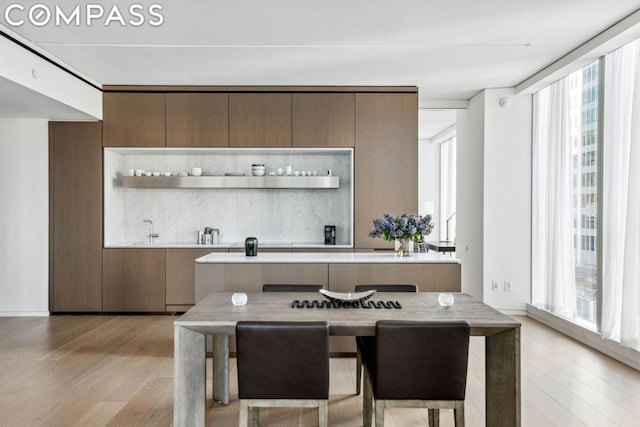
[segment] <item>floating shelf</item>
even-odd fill
[[[339,189],[339,176],[334,176],[240,176],[193,176],[181,177],[177,176],[163,177],[140,177],[124,176],[122,180],[124,187],[129,188],[241,188],[268,189]]]

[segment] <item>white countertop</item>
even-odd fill
[[[187,242],[172,242],[158,241],[153,243],[145,242],[122,242],[105,244],[105,248],[178,248],[201,249],[240,249],[244,250],[244,242],[223,242],[216,244],[207,245]],[[259,243],[259,248],[272,249],[316,249],[320,248],[325,249],[333,249],[352,248],[352,246],[339,244],[333,245],[325,245],[324,243],[306,242],[269,242]]]
[[[390,263],[395,264],[410,263],[454,263],[459,264],[460,260],[448,254],[431,252],[427,253],[416,253],[408,257],[396,257],[392,251],[378,251],[374,252],[294,252],[290,253],[276,252],[258,252],[258,256],[250,257],[241,252],[231,252],[227,253],[221,252],[212,253],[196,259],[196,263],[201,264],[236,263],[355,263]]]

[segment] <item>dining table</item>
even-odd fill
[[[319,293],[310,295],[292,292],[247,293],[246,305],[234,305],[231,292],[212,292],[174,322],[174,426],[204,426],[206,401],[206,336],[213,336],[213,399],[222,403],[229,403],[229,337],[235,335],[236,323],[241,321],[324,321],[328,323],[330,336],[374,336],[377,320],[440,321],[465,320],[470,324],[472,336],[485,336],[485,414],[487,426],[520,426],[521,420],[520,326],[519,322],[467,294],[455,292],[452,306],[441,306],[438,292],[400,293],[377,293],[362,303],[332,304]]]

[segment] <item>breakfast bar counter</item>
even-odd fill
[[[263,284],[312,284],[321,285],[326,289],[341,292],[352,292],[356,284],[415,283],[421,292],[459,292],[461,288],[461,265],[459,260],[448,255],[436,253],[417,253],[407,257],[397,257],[390,251],[367,252],[258,252],[257,256],[247,256],[242,252],[229,252],[211,253],[195,260],[195,291],[196,303],[213,292],[261,292]]]
[[[460,260],[438,253],[415,253],[411,256],[397,257],[390,251],[374,251],[371,252],[259,252],[257,256],[246,256],[244,252],[212,253],[197,259],[196,264],[245,263],[321,263],[328,264],[332,263],[341,264],[347,263],[408,264],[436,263],[459,264]]]

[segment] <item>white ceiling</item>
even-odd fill
[[[526,2],[510,0],[269,0],[217,0],[81,2],[74,0],[46,2],[53,9],[55,3],[68,13],[77,5],[102,4],[107,8],[116,3],[127,21],[130,17],[126,9],[133,3],[162,5],[163,25],[123,26],[115,21],[105,27],[103,18],[88,26],[84,20],[79,27],[47,25],[40,28],[27,23],[19,27],[10,27],[4,19],[4,10],[15,0],[0,0],[1,12],[0,23],[54,59],[100,85],[150,84],[169,85],[418,85],[421,105],[443,101],[467,100],[485,88],[512,87],[640,8],[639,0],[539,0]],[[28,8],[38,1],[21,2]]]

